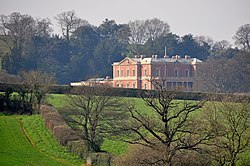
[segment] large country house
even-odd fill
[[[183,90],[190,91],[194,89],[196,85],[196,80],[197,70],[199,65],[202,61],[196,58],[192,58],[186,55],[183,59],[178,55],[171,57],[171,58],[165,55],[164,58],[158,58],[157,55],[153,55],[149,59],[142,55],[140,56],[136,56],[133,58],[126,57],[126,58],[119,62],[113,62],[113,86],[116,87],[128,88],[149,89],[154,89],[152,82],[153,80],[161,82],[163,86],[170,90],[177,89],[175,88],[180,88]]]

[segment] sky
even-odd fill
[[[28,14],[36,18],[49,18],[53,24],[53,28],[57,31],[54,33],[59,33],[59,28],[54,18],[56,15],[67,11],[74,10],[77,16],[88,21],[90,24],[98,26],[106,19],[115,20],[117,24],[128,23],[129,21],[133,21],[137,19],[142,20],[157,18],[168,23],[170,27],[171,32],[181,36],[188,34],[192,34],[195,36],[208,36],[212,38],[216,41],[226,40],[233,44],[234,40],[232,38],[240,26],[246,24],[250,24],[250,0],[0,0],[0,14],[9,15],[13,12],[19,12],[22,14]]]

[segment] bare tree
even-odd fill
[[[220,51],[228,49],[232,46],[228,41],[224,40],[217,42],[213,45],[213,49],[217,51]]]
[[[68,102],[66,109],[62,110],[63,115],[70,126],[81,133],[82,137],[85,142],[87,148],[85,153],[96,152],[100,152],[100,146],[104,138],[111,135],[116,133],[115,131],[116,125],[121,118],[122,120],[125,116],[122,99],[119,97],[114,97],[109,95],[112,94],[112,90],[107,86],[99,86],[95,87],[75,87],[72,92],[76,95],[68,95]]]
[[[203,91],[209,92],[224,93],[247,92],[249,91],[249,83],[250,79],[249,68],[250,61],[249,57],[250,53],[248,52],[241,52],[243,53],[239,53],[232,58],[230,59],[224,57],[212,58],[207,60],[207,61],[200,65],[197,76],[198,90]]]
[[[116,165],[129,166],[133,165],[134,166],[150,166],[155,165],[155,166],[159,165],[159,166],[164,165],[166,165],[159,162],[157,163],[154,161],[160,161],[164,156],[164,150],[160,151],[160,149],[159,148],[155,149],[148,147],[140,145],[131,145],[125,155],[119,156],[114,159],[115,166]],[[202,153],[194,151],[190,151],[186,150],[185,153],[178,153],[174,156],[173,161],[174,161],[172,165],[177,166],[199,166],[204,165],[208,166],[211,165],[211,159],[207,153]]]
[[[132,138],[127,140],[128,143],[141,145],[152,149],[158,151],[162,156],[158,155],[156,159],[151,159],[149,164],[169,165],[173,165],[175,156],[180,153],[187,150],[200,150],[200,145],[204,143],[208,140],[214,137],[213,132],[213,128],[208,130],[204,130],[202,122],[194,117],[193,113],[199,110],[203,106],[204,102],[174,101],[175,95],[176,97],[176,92],[172,91],[167,91],[162,85],[157,82],[153,82],[155,88],[154,92],[141,93],[140,95],[145,104],[151,111],[150,113],[146,113],[141,110],[137,110],[134,106],[129,106],[129,111],[131,115],[132,121],[124,122],[124,126],[123,130],[128,132],[132,134]],[[145,161],[148,163],[150,161]]]
[[[169,26],[167,23],[156,18],[152,18],[154,19],[140,20],[130,21],[129,24],[130,30],[131,32],[130,43],[135,44],[143,44],[149,39],[153,40],[161,36],[165,36],[170,30]]]
[[[37,21],[36,19],[37,23],[36,34],[39,36],[49,36],[53,30],[52,31],[51,24],[52,24],[50,20],[47,18],[44,19],[40,19],[42,20],[37,19]]]
[[[15,12],[10,15],[6,16],[7,15],[1,15],[0,20],[0,40],[4,42],[5,46],[9,51],[4,50],[6,51],[5,55],[8,54],[7,58],[8,58],[10,62],[9,67],[10,72],[17,74],[18,70],[21,66],[20,57],[25,56],[25,52],[27,49],[30,40],[32,36],[41,36],[48,35],[51,31],[50,25],[51,25],[50,21],[47,19],[40,20],[36,20],[30,16],[25,14],[23,15],[19,13]]]
[[[250,48],[250,24],[246,24],[241,26],[240,26],[236,32],[235,36],[233,37],[235,40],[235,44],[243,47],[244,50],[248,50],[249,52]]]
[[[27,72],[21,72],[20,74],[21,80],[20,82],[22,86],[19,90],[18,92],[22,99],[23,100],[25,101],[26,100],[31,104],[34,111],[33,113],[37,113],[39,112],[41,103],[43,103],[46,96],[49,90],[49,87],[55,83],[55,76],[54,74],[50,74],[39,71],[29,71]]]
[[[210,47],[212,47],[214,45],[214,41],[211,37],[207,36],[196,36],[195,39],[197,43],[201,46],[204,46],[206,44]]]
[[[223,58],[224,59],[210,59],[205,62],[201,65],[197,75],[198,75],[197,81],[199,85],[198,89],[202,91],[210,92],[214,92],[219,93],[225,92],[225,88],[229,81],[230,81],[231,77],[227,77],[229,67],[227,64],[227,59]],[[221,74],[222,72],[223,74],[223,75]]]
[[[19,13],[13,13],[9,16],[1,15],[0,28],[0,34],[1,34],[0,38],[6,45],[9,50],[11,55],[11,59],[13,63],[10,64],[13,65],[9,68],[11,68],[13,73],[17,74],[18,66],[20,66],[18,58],[19,59],[23,54],[26,43],[30,38],[34,32],[35,26],[35,21],[31,16],[27,15],[22,15]]]
[[[147,37],[151,39],[152,41],[159,37],[165,36],[166,34],[170,32],[170,27],[167,22],[161,21],[160,19],[154,18],[152,19],[148,19],[145,21],[145,25],[146,33]]]
[[[250,134],[249,136],[250,128],[250,102],[249,98],[246,98],[241,101],[243,103],[236,103],[235,98],[231,97],[224,97],[222,102],[211,102],[204,107],[204,112],[205,116],[204,120],[209,122],[210,126],[217,128],[217,137],[211,141],[209,145],[210,153],[217,165],[222,165],[220,166],[226,165],[235,166],[236,162],[240,160],[239,155],[247,150],[249,146],[250,140]]]
[[[88,25],[88,22],[85,20],[81,19],[77,17],[75,12],[72,9],[71,11],[65,12],[58,14],[55,18],[58,22],[62,31],[62,35],[68,40],[70,39],[70,34],[74,31],[81,26],[86,25]]]

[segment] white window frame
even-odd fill
[[[185,76],[186,78],[190,77],[190,74],[189,69],[185,69]]]
[[[131,76],[130,75],[130,71],[131,70],[127,69],[126,74],[127,77]]]
[[[123,75],[124,73],[122,69],[121,72],[121,77],[125,76]]]
[[[129,88],[130,87],[130,83],[128,82],[126,87]]]
[[[133,88],[136,88],[136,83],[133,83]]]
[[[177,78],[179,77],[179,70],[180,69],[176,68],[174,70],[174,77]]]
[[[160,77],[161,75],[160,68],[156,68],[156,77]]]
[[[134,68],[133,71],[132,75],[135,76],[136,76],[136,73]]]

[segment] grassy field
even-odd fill
[[[7,166],[11,166],[15,165],[20,166],[29,166],[33,165],[35,166],[39,165],[44,166],[60,166],[81,165],[82,161],[67,152],[65,148],[61,147],[57,142],[52,136],[50,132],[44,127],[42,119],[37,115],[33,116],[0,116],[0,165]],[[23,125],[27,134],[31,141],[30,143],[25,134],[24,130],[21,129]]]
[[[115,141],[107,139],[105,139],[105,140],[101,147],[102,149],[116,155],[121,155],[126,153],[128,149],[129,145],[123,142],[119,141]],[[65,106],[67,104],[66,101],[67,97],[64,95],[56,94],[48,96],[47,101],[50,105],[51,104],[57,108],[61,108]],[[124,98],[125,101],[129,102],[134,104],[138,110],[142,110],[146,112],[147,114],[151,114],[151,112],[149,108],[145,106],[144,101],[143,103],[142,99],[136,98]],[[240,165],[246,165],[247,162],[249,166],[250,164],[250,149],[247,149],[246,152],[242,153],[240,156],[241,160],[237,163]],[[200,110],[194,113],[193,115],[195,116],[201,112],[202,110],[201,108]],[[179,102],[179,104],[183,104],[182,101],[176,101],[174,102]],[[206,103],[209,104],[210,102]]]

